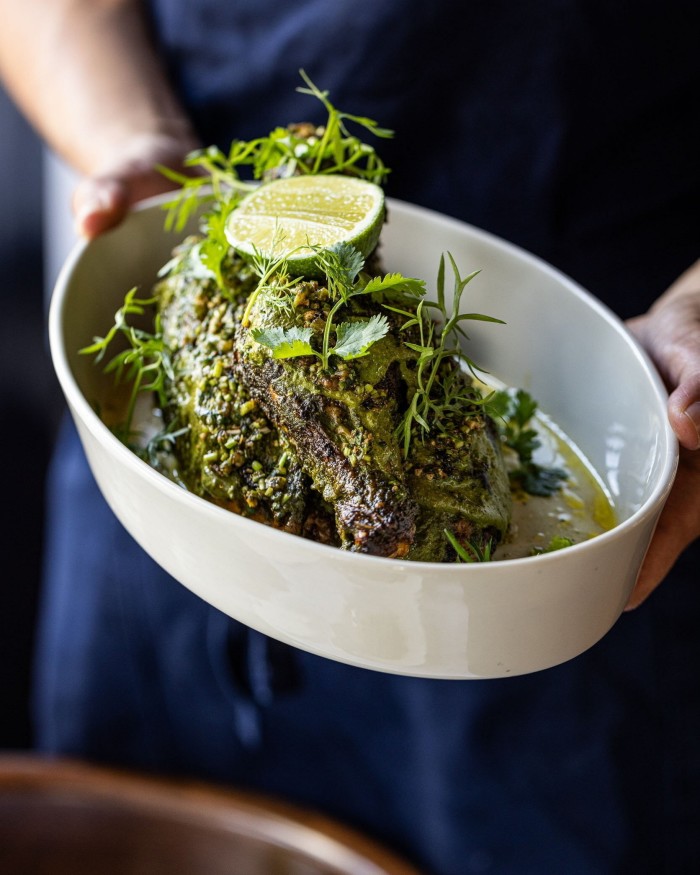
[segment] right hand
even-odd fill
[[[669,420],[680,443],[679,467],[674,484],[662,513],[638,580],[627,606],[627,610],[638,607],[666,576],[680,554],[689,544],[700,536],[700,259],[660,297],[647,314],[628,321],[628,325],[652,357],[670,393],[668,405]]]
[[[178,186],[156,169],[156,165],[163,165],[182,172],[184,157],[200,145],[188,136],[177,136],[149,134],[133,138],[127,149],[120,149],[117,154],[105,161],[96,172],[82,179],[74,193],[72,203],[76,232],[89,240],[119,224],[133,205],[144,198],[173,190]]]

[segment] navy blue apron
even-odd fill
[[[97,491],[71,425],[66,425],[53,463],[47,577],[37,665],[36,710],[39,747],[164,773],[190,775],[268,792],[320,809],[378,838],[432,875],[608,875],[700,872],[699,545],[688,551],[663,587],[638,611],[624,615],[600,644],[565,665],[529,676],[493,681],[444,681],[404,678],[350,667],[292,649],[252,632],[209,607],[161,571],[119,526]],[[450,213],[524,245],[571,275],[625,317],[642,311],[697,255],[700,172],[698,129],[698,4],[619,4],[549,0],[535,3],[375,2],[299,0],[295,3],[153,0],[150,16],[171,77],[206,143],[253,136],[287,121],[323,119],[312,98],[295,94],[302,66],[342,109],[373,117],[396,132],[396,139],[378,145],[392,169],[388,194]]]

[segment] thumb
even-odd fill
[[[120,223],[130,208],[138,201],[177,188],[175,184],[156,168],[160,165],[187,172],[183,162],[187,154],[197,147],[198,143],[193,137],[182,135],[175,137],[155,135],[142,135],[134,138],[126,145],[116,150],[116,157],[103,163],[99,169],[81,181],[74,192],[72,203],[76,230],[79,235],[91,239]]]
[[[128,187],[124,180],[114,177],[88,177],[79,183],[73,195],[73,210],[75,218],[75,230],[81,236],[90,239],[117,225],[124,217],[129,207]]]

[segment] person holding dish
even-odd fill
[[[76,227],[89,239],[116,225],[137,200],[170,187],[155,164],[178,168],[191,148],[257,135],[284,121],[302,121],[315,108],[294,90],[303,67],[339,106],[371,116],[398,133],[381,151],[391,173],[388,194],[465,219],[531,250],[580,282],[624,317],[653,358],[669,389],[669,418],[681,444],[680,470],[629,606],[630,610],[598,645],[568,664],[534,675],[500,681],[448,682],[389,676],[336,664],[278,644],[229,620],[175,583],[136,547],[103,504],[69,423],[60,436],[50,486],[53,500],[37,673],[36,707],[38,748],[157,771],[182,773],[258,789],[317,807],[386,842],[429,873],[574,873],[694,871],[700,860],[700,841],[692,825],[700,818],[700,712],[692,693],[698,659],[700,483],[700,267],[697,257],[698,142],[693,103],[699,74],[691,20],[698,10],[681,1],[638,9],[634,19],[597,1],[460,7],[459,25],[454,4],[394,0],[357,11],[357,3],[305,0],[290,7],[272,0],[226,4],[218,0],[29,0],[20,7],[2,0],[0,74],[45,140],[84,176],[74,196]]]

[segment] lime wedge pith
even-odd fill
[[[367,258],[377,244],[384,219],[384,194],[380,187],[364,180],[338,175],[314,175],[275,180],[262,185],[244,199],[227,219],[226,236],[229,244],[244,257],[260,252],[266,258],[287,258],[290,273],[299,276],[315,276],[317,272],[315,247],[325,249],[339,242],[350,243]]]

